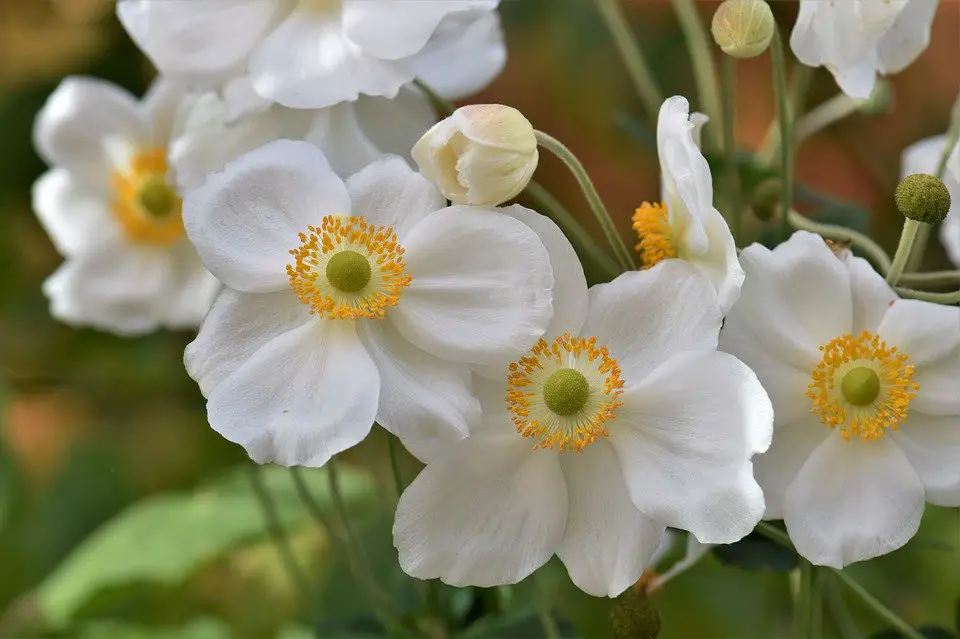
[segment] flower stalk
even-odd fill
[[[846,227],[819,223],[813,221],[794,210],[790,210],[787,216],[788,223],[795,229],[804,230],[816,233],[827,239],[844,242],[849,242],[862,251],[880,272],[885,275],[889,271],[891,264],[891,259],[883,249],[865,234]]]
[[[906,267],[908,261],[913,250],[918,233],[923,226],[930,226],[921,222],[907,218],[905,220],[898,246],[889,271],[886,276],[886,281],[893,286],[897,284]]]
[[[781,236],[784,241],[789,237],[790,229],[789,217],[788,213],[791,209],[793,201],[793,186],[794,174],[793,159],[793,133],[792,112],[786,77],[786,60],[783,41],[779,29],[775,29],[771,47],[773,64],[774,88],[780,137],[780,159],[781,193],[780,206]]]
[[[725,55],[722,62],[723,75],[722,80],[723,106],[723,117],[722,126],[724,161],[724,173],[726,192],[726,218],[731,227],[735,239],[740,239],[742,232],[742,213],[740,203],[740,189],[738,168],[736,163],[735,116],[736,66],[736,59],[731,56]]]

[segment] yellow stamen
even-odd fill
[[[882,438],[886,429],[897,430],[906,420],[911,402],[920,385],[912,380],[915,366],[907,365],[908,355],[898,353],[898,348],[890,348],[876,335],[864,330],[859,336],[845,334],[821,346],[822,360],[812,372],[812,380],[806,393],[813,403],[812,411],[820,416],[822,422],[831,428],[840,427],[841,436],[847,441],[856,436],[865,442]]]
[[[640,255],[643,269],[648,269],[665,260],[677,257],[677,253],[668,219],[668,212],[666,207],[659,203],[644,202],[640,207],[636,209],[632,217],[633,228],[637,233],[640,241],[634,246]]]
[[[617,360],[611,357],[606,346],[597,347],[597,338],[574,337],[568,333],[549,343],[541,337],[529,355],[510,365],[507,380],[506,402],[517,431],[521,436],[537,440],[534,449],[553,448],[578,451],[600,438],[610,436],[605,424],[615,418],[623,385]],[[567,402],[557,395],[564,387],[573,395]],[[587,382],[587,390],[571,380],[582,378]],[[566,378],[567,384],[555,383],[560,378]],[[579,375],[565,374],[566,369],[574,371]],[[564,407],[558,412],[553,412],[557,406]]]
[[[411,276],[405,273],[404,249],[399,245],[395,231],[389,226],[376,227],[357,216],[325,215],[319,227],[309,226],[308,232],[298,234],[302,245],[289,251],[294,258],[294,265],[286,265],[290,285],[302,302],[310,307],[310,313],[331,319],[382,318],[388,309],[398,303],[402,289],[410,284]],[[340,273],[345,265],[334,263],[337,268],[327,271],[333,256],[350,251],[349,259],[342,260],[345,264],[361,258],[368,260],[370,270],[364,274],[363,281],[347,273]],[[331,282],[330,274],[335,272],[341,274]]]
[[[156,246],[169,246],[183,237],[184,229],[182,218],[182,201],[174,188],[167,181],[168,168],[164,149],[147,149],[136,154],[128,168],[114,173],[112,179],[115,195],[114,212],[127,239],[133,243]]]

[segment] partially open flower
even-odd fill
[[[414,146],[412,154],[423,175],[437,184],[445,196],[454,203],[493,206],[508,201],[521,192],[529,182],[538,164],[537,143],[532,125],[518,110],[504,105],[490,104],[464,106],[430,129]]]

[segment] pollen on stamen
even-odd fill
[[[180,240],[185,234],[182,218],[182,201],[174,187],[167,182],[168,166],[164,149],[144,149],[135,154],[129,166],[112,174],[112,181],[114,192],[114,213],[126,238],[132,243],[153,246],[168,246]]]
[[[864,330],[857,336],[845,334],[821,346],[822,359],[812,372],[812,380],[806,393],[812,404],[812,412],[818,415],[823,423],[832,429],[839,427],[841,436],[848,441],[856,436],[865,442],[880,439],[887,430],[897,430],[907,419],[910,404],[919,389],[919,384],[913,381],[914,366],[907,364],[909,358],[894,347],[890,347],[878,336]],[[861,397],[844,397],[844,380],[851,381],[847,376],[864,377],[865,369],[874,372],[879,380],[879,391],[867,394],[868,404],[862,406]],[[874,395],[873,401],[869,401],[869,395]]]
[[[405,271],[404,252],[392,227],[371,225],[361,216],[349,216],[327,215],[322,218],[320,226],[309,226],[306,232],[299,233],[300,246],[289,251],[295,262],[286,266],[291,287],[302,302],[310,307],[310,313],[329,319],[383,318],[389,308],[397,305],[402,291],[413,280]],[[366,258],[371,266],[367,285],[357,290],[340,290],[327,279],[326,266],[333,256],[344,251],[350,251]]]
[[[637,232],[639,240],[635,247],[636,251],[640,254],[642,269],[648,269],[665,260],[677,257],[677,253],[668,219],[668,210],[663,204],[644,202],[640,207],[636,209],[632,217],[632,228]]]
[[[617,360],[611,357],[606,346],[597,346],[597,338],[574,337],[567,333],[550,342],[541,338],[528,355],[511,364],[508,371],[506,400],[514,425],[521,436],[535,440],[534,449],[556,449],[560,451],[580,451],[598,439],[609,436],[608,423],[616,417],[616,410],[623,404],[618,399],[622,393],[623,382]],[[581,408],[569,414],[560,414],[553,412],[544,396],[546,385],[551,376],[565,369],[576,370],[588,382],[589,390],[585,399],[580,396],[576,398]]]

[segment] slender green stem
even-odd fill
[[[366,557],[361,542],[352,525],[350,514],[343,497],[340,485],[338,462],[332,458],[326,466],[328,481],[331,499],[345,534],[345,538],[352,552],[356,554],[359,562],[367,569]]]
[[[762,521],[757,524],[755,531],[762,535],[791,550],[796,551],[787,533],[767,522]]]
[[[619,0],[597,0],[597,8],[609,31],[623,63],[638,95],[641,99],[648,117],[652,123],[657,121],[660,107],[663,101],[663,97],[649,66],[624,14]]]
[[[872,609],[874,613],[899,631],[907,639],[924,639],[923,635],[898,616],[884,605],[849,575],[840,570],[833,570],[842,584],[859,597],[862,602]]]
[[[797,115],[803,112],[808,88],[813,76],[813,68],[800,64],[796,64],[792,75],[790,87],[792,113]],[[774,117],[767,130],[756,155],[762,164],[768,165],[772,163],[779,149],[779,143],[780,133],[777,121]]]
[[[304,610],[309,610],[311,599],[311,590],[308,579],[300,567],[285,531],[275,503],[263,481],[261,474],[263,468],[256,464],[251,464],[248,474],[253,491],[260,505],[267,531],[271,538],[290,581],[294,588],[299,594]]]
[[[960,270],[954,271],[937,271],[921,273],[904,273],[900,279],[900,284],[911,287],[932,288],[956,288],[960,287]]]
[[[724,55],[722,64],[723,74],[722,80],[723,102],[723,147],[727,210],[725,216],[731,227],[735,239],[740,238],[742,231],[742,214],[740,202],[739,170],[736,161],[736,148],[735,127],[736,115],[735,106],[736,84],[736,60],[731,56]]]
[[[413,82],[427,97],[437,111],[444,117],[451,115],[457,107],[451,102],[437,93],[433,88],[419,79],[415,79]]]
[[[563,229],[568,238],[610,276],[617,276],[622,270],[614,260],[599,245],[567,208],[554,197],[550,191],[532,179],[528,184],[524,192],[535,201],[541,213],[546,214]]]
[[[848,241],[864,253],[881,273],[885,274],[889,271],[891,264],[891,259],[882,248],[866,235],[846,227],[824,224],[815,222],[792,210],[788,214],[788,221],[793,228],[810,231],[819,234],[825,238],[837,241]]]
[[[701,17],[695,0],[670,0],[686,39],[693,66],[694,76],[698,89],[702,110],[714,121],[721,117],[721,93],[718,81],[718,76],[713,57],[713,42]],[[716,129],[708,129],[715,147],[719,146]]]
[[[823,593],[824,583],[827,576],[827,572],[819,567],[813,566],[813,579],[811,609],[811,639],[820,639],[823,635]]]
[[[857,112],[860,106],[860,102],[842,93],[838,94],[813,108],[803,116],[797,119],[795,130],[796,144],[798,145],[803,141],[839,121]]]
[[[960,291],[948,293],[932,293],[901,287],[895,287],[896,292],[903,298],[916,299],[944,305],[955,305],[960,304]]]
[[[838,587],[836,577],[830,574],[830,578],[825,580],[823,600],[834,623],[840,635],[840,639],[860,639],[862,635],[846,604]]]
[[[537,581],[537,597],[539,617],[545,634],[546,639],[563,639],[552,613],[550,599],[547,595],[547,591],[543,584],[543,578],[538,574],[535,578]]]
[[[395,486],[398,498],[402,495],[405,485],[399,465],[398,451],[397,450],[398,442],[397,438],[393,434],[389,434],[388,445],[389,455],[392,473]]]
[[[813,566],[805,559],[800,557],[799,570],[800,575],[798,595],[795,608],[795,623],[797,639],[810,639],[814,636],[812,628],[813,622]]]
[[[790,226],[787,213],[791,210],[793,201],[793,125],[791,118],[790,98],[787,87],[786,60],[783,41],[778,29],[775,29],[771,47],[773,64],[774,88],[780,137],[780,169],[782,190],[780,202],[781,236],[784,241],[788,238],[790,231]]]
[[[908,218],[905,220],[898,247],[894,256],[892,264],[886,276],[886,282],[894,286],[899,282],[900,277],[903,273],[914,246],[918,231],[925,224]]]
[[[583,193],[614,251],[616,259],[623,270],[632,270],[636,267],[632,254],[628,249],[623,239],[617,231],[612,218],[603,203],[597,191],[585,169],[573,153],[557,139],[537,129],[535,133],[539,145],[559,158],[569,169],[579,184]]]

